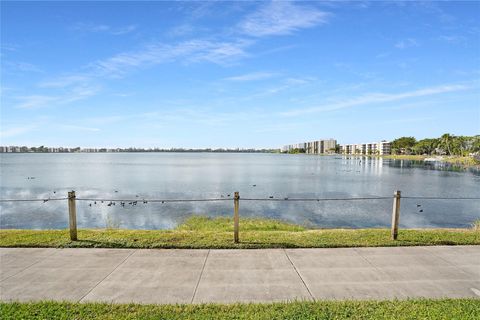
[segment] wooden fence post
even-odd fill
[[[77,233],[76,212],[76,198],[75,191],[70,191],[72,192],[68,192],[68,199],[69,217],[69,221],[70,237],[72,241],[76,241],[77,239]]]
[[[239,198],[240,200],[239,192],[235,192],[234,195],[234,241],[235,243],[239,243]]]
[[[398,236],[398,228],[400,211],[400,207],[401,191],[396,190],[394,194],[393,206],[392,215],[391,236],[391,240],[396,240]]]

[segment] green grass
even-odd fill
[[[233,232],[233,222],[232,218],[224,217],[209,218],[209,217],[195,215],[188,218],[176,228],[176,230],[185,231],[201,231]],[[290,232],[305,231],[304,227],[294,224],[272,219],[250,218],[241,218],[241,228],[246,231],[285,231]]]
[[[126,304],[83,303],[49,302],[27,303],[0,303],[0,319],[9,319],[270,319],[393,319],[397,320],[406,319],[449,319],[478,319],[480,312],[480,299],[443,299],[439,300],[417,299],[416,300],[392,301],[334,301],[300,302],[261,304],[234,304],[228,305],[212,304],[190,305],[148,305]]]
[[[233,220],[228,218],[212,218],[193,216],[174,230],[133,230],[111,229],[78,229],[78,241],[70,241],[68,230],[0,230],[0,247],[93,247],[116,248],[301,248],[399,246],[438,245],[480,245],[480,230],[475,228],[467,229],[416,229],[400,230],[397,242],[390,240],[390,229],[339,229],[309,230],[300,226],[267,219],[240,219],[240,244],[233,243]]]

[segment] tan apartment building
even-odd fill
[[[318,140],[301,143],[289,145],[282,147],[282,151],[288,152],[288,151],[296,149],[304,149],[306,154],[317,154],[334,153],[335,148],[337,143],[335,139],[328,139],[326,140]]]
[[[321,140],[306,142],[305,145],[306,143],[305,153],[310,154],[318,154],[333,153],[335,152],[336,140],[334,139],[330,139],[326,140]]]

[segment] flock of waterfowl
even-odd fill
[[[120,201],[119,203],[121,207],[125,207],[127,204],[132,206],[136,206],[138,204],[138,200],[134,200],[136,201],[128,201],[130,202]],[[416,207],[419,208],[418,213],[422,213],[425,211],[421,208],[421,204],[416,204]],[[107,206],[115,206],[117,202],[113,201],[108,201]],[[92,207],[92,205],[97,205],[97,201],[92,201],[94,202],[88,203],[89,207]],[[227,197],[231,197],[231,194],[227,194],[226,196],[222,194],[220,197],[223,198]],[[147,205],[148,201],[144,199],[140,202]],[[274,199],[274,196],[271,195],[267,198],[271,199]],[[289,200],[289,198],[284,196],[283,200]],[[43,203],[45,203],[49,200],[44,198]],[[27,177],[27,179],[35,179],[35,177]],[[254,184],[253,183],[252,187],[256,187],[258,185]],[[100,200],[99,202],[102,204],[105,202]],[[114,190],[115,193],[118,193],[118,190]],[[139,198],[139,194],[134,197]],[[56,192],[54,189],[53,193],[56,194]],[[161,203],[165,203],[165,201],[161,201]]]

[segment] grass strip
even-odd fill
[[[352,247],[403,246],[454,245],[480,245],[480,229],[414,229],[400,230],[398,240],[392,242],[389,229],[331,229],[309,230],[299,226],[274,220],[262,219],[240,219],[240,244],[233,243],[233,221],[229,218],[212,218],[197,216],[193,216],[173,230],[134,230],[112,229],[78,229],[78,241],[70,241],[68,230],[17,230],[8,229],[0,230],[0,247],[86,247],[109,248],[186,248],[194,249],[239,248],[319,248]]]
[[[480,314],[480,299],[413,299],[412,300],[362,301],[333,301],[299,302],[259,304],[208,304],[186,305],[149,305],[127,304],[85,303],[51,302],[9,303],[0,303],[0,319],[128,319],[289,319],[393,319],[397,320],[406,319],[477,319]]]

